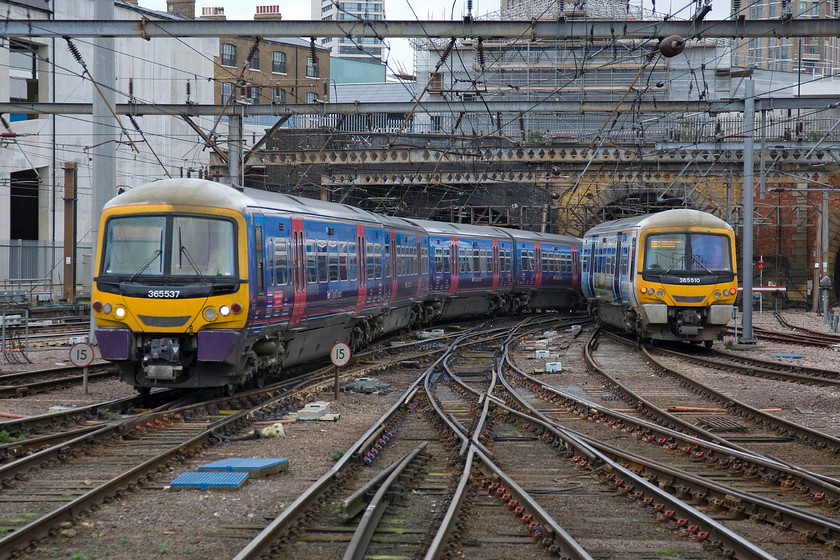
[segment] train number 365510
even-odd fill
[[[679,279],[679,283],[684,284],[699,284],[701,280],[699,279],[701,278],[693,277],[680,277]]]
[[[180,290],[148,290],[148,298],[179,298]]]

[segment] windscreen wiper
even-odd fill
[[[154,260],[161,255],[162,252],[159,248],[152,253],[152,255],[129,277],[128,282],[133,281],[135,277],[151,265]]]

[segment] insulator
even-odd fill
[[[485,65],[485,54],[483,44],[483,40],[480,36],[478,39],[478,53],[480,65],[483,69]]]
[[[315,38],[311,36],[310,41],[310,43],[311,57],[314,65],[315,64],[317,63],[317,56]]]
[[[65,41],[67,42],[68,48],[70,50],[71,54],[74,58],[78,62],[84,67],[85,65],[80,53],[75,45],[72,41],[70,37],[64,36]]]
[[[661,40],[658,46],[659,52],[665,57],[670,58],[682,53],[685,47],[686,41],[683,37],[676,35],[672,35]]]
[[[130,99],[133,99],[133,78],[129,78],[128,87],[128,95]]]

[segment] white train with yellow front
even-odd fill
[[[585,234],[581,254],[581,285],[592,315],[603,324],[619,328],[642,339],[702,342],[709,348],[731,318],[737,294],[737,278],[734,230],[728,223],[706,212],[687,209],[674,209],[604,223],[594,227]]]

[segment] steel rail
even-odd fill
[[[423,442],[411,452],[398,461],[396,465],[382,483],[366,508],[361,520],[355,531],[345,552],[342,560],[363,560],[365,554],[387,506],[390,502],[389,494],[400,484],[400,477],[407,473],[413,462],[423,451],[427,444]]]
[[[360,464],[362,456],[374,441],[378,440],[387,429],[388,424],[404,410],[419,390],[419,386],[445,358],[459,340],[468,336],[464,335],[451,342],[450,347],[429,366],[411,383],[398,401],[354,443],[349,448],[349,452],[345,453],[328,472],[323,475],[287,507],[254,538],[237,553],[233,560],[257,560],[270,551],[273,544],[293,527],[295,520],[314,504],[326,489],[336,481],[354,465]]]
[[[599,405],[546,384],[525,373],[511,362],[506,366],[516,372],[514,377],[534,391],[544,400],[565,408],[567,412],[603,425],[608,429],[635,434],[637,438],[675,447],[698,458],[703,458],[706,463],[720,467],[739,465],[744,474],[756,474],[769,483],[787,487],[793,486],[798,492],[816,498],[820,493],[827,507],[840,507],[840,489],[836,479],[795,466],[777,459],[755,454],[751,450],[728,444],[723,445],[707,440],[698,433],[688,433],[676,430]]]
[[[692,363],[719,370],[729,371],[748,376],[753,376],[795,383],[834,387],[840,387],[840,373],[816,368],[801,368],[802,371],[811,371],[814,375],[797,373],[790,371],[782,371],[782,367],[791,370],[800,368],[793,366],[765,361],[750,359],[751,365],[744,365],[722,362],[722,358],[737,360],[733,353],[729,353],[712,350],[712,354],[721,357],[720,359],[694,354],[689,354],[658,346],[651,346],[647,349],[653,353],[679,359],[686,362]],[[770,365],[782,366],[774,368]]]
[[[524,413],[513,408],[499,405],[504,409],[523,418],[529,418],[531,422],[535,422],[555,439],[554,444],[559,441],[566,450],[589,457],[588,466],[597,465],[608,468],[612,480],[621,480],[625,481],[619,491],[624,491],[628,487],[641,502],[641,496],[653,497],[666,503],[686,519],[693,520],[693,524],[707,528],[714,537],[712,542],[717,543],[722,552],[735,550],[739,551],[738,558],[758,558],[769,559],[773,557],[740,535],[732,531],[719,522],[646,480],[645,478],[608,457],[594,446],[590,445],[588,440],[561,426],[535,409],[520,396],[502,375],[500,380],[507,390],[507,394],[529,413]],[[509,353],[506,347],[505,354]]]

